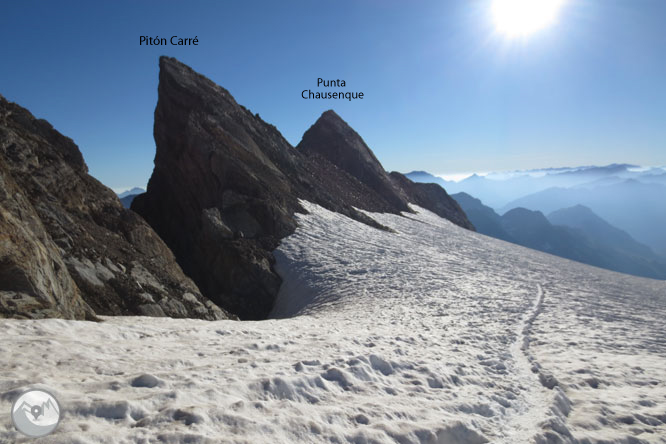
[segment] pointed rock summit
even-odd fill
[[[372,151],[358,134],[338,115],[332,110],[328,110],[307,130],[297,148],[308,155],[314,163],[320,164],[322,170],[336,167],[342,172],[359,182],[358,186],[364,188],[363,192],[357,194],[361,199],[355,199],[351,196],[347,197],[347,201],[352,203],[355,207],[374,212],[388,212],[392,213],[411,212],[407,203],[412,203],[427,209],[445,218],[462,227],[473,230],[474,227],[456,201],[450,197],[442,187],[436,184],[424,183],[415,183],[401,173],[395,172],[387,173]]]
[[[341,118],[332,110],[328,110],[307,130],[296,148],[309,155],[319,155],[377,193],[389,206],[385,209],[391,212],[409,211],[407,203],[393,186],[386,172],[374,154],[361,137]]]
[[[184,275],[170,250],[148,224],[134,212],[124,209],[115,193],[90,176],[80,151],[73,141],[59,133],[47,121],[34,118],[28,111],[0,96],[0,316],[30,318],[57,317],[76,319],[95,319],[95,315],[142,315],[222,319],[228,317],[223,311],[202,296],[194,283]]]

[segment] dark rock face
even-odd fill
[[[81,319],[102,315],[144,315],[219,319],[228,317],[224,312],[203,297],[192,281],[184,275],[170,250],[143,219],[131,211],[124,209],[115,194],[88,174],[86,165],[77,146],[68,138],[57,132],[46,121],[36,119],[26,110],[0,97],[0,226],[0,310],[4,316],[27,317],[61,317]]]
[[[474,225],[468,220],[467,216],[460,206],[440,185],[432,183],[415,183],[402,174],[397,172],[391,172],[390,177],[396,189],[400,190],[402,197],[407,201],[413,203],[434,213],[464,228],[475,231]]]
[[[362,213],[346,213],[345,209],[349,206],[373,212],[381,212],[398,213],[402,210],[397,207],[388,203],[381,195],[327,159],[317,153],[311,152],[303,156],[302,160],[310,177],[317,185],[345,204],[340,212],[348,215],[353,218],[379,228],[382,228]]]
[[[378,211],[398,213],[402,211],[410,211],[406,202],[392,183],[382,166],[373,153],[360,136],[343,120],[334,111],[330,110],[323,113],[316,123],[306,131],[297,149],[307,154],[320,156],[336,166],[375,192],[377,196],[383,200],[383,208],[374,208],[370,211]],[[360,208],[371,210],[361,203]]]
[[[272,269],[274,259],[270,253],[277,245],[278,239],[291,233],[295,227],[294,212],[299,210],[298,195],[290,178],[301,176],[296,155],[278,131],[238,105],[228,92],[174,59],[162,57],[160,61],[159,97],[155,115],[154,135],[157,148],[154,171],[145,194],[137,196],[132,204],[132,209],[144,216],[171,248],[185,271],[198,284],[204,295],[245,319],[257,319],[267,316],[281,282]]]
[[[160,63],[158,102],[155,112],[154,135],[157,147],[155,166],[147,191],[134,199],[131,208],[143,216],[173,251],[183,269],[197,284],[205,296],[243,319],[264,319],[270,311],[282,281],[273,269],[274,259],[272,253],[280,239],[292,233],[296,227],[294,213],[304,211],[298,199],[305,199],[380,229],[385,228],[353,207],[374,211],[408,211],[407,203],[393,186],[386,173],[362,139],[333,112],[328,112],[310,129],[297,149],[291,146],[275,128],[237,103],[229,92],[175,59],[162,57]],[[340,151],[342,157],[330,154]]]

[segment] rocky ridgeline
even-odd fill
[[[57,317],[76,319],[96,319],[96,315],[141,315],[221,319],[229,317],[212,302],[202,296],[197,287],[181,270],[169,248],[140,216],[123,208],[115,194],[87,173],[87,167],[79,150],[72,140],[60,134],[46,121],[34,118],[28,111],[0,96],[0,316],[32,318]]]
[[[134,199],[131,210],[124,209],[116,194],[89,175],[79,148],[47,123],[0,96],[0,310],[2,316],[37,318],[54,317],[95,320],[97,315],[138,315],[224,319],[234,314],[243,319],[263,319],[269,314],[282,281],[274,270],[273,249],[296,228],[295,212],[305,212],[298,200],[308,200],[379,229],[386,229],[362,211],[399,213],[410,211],[408,203],[418,204],[465,228],[474,229],[460,208],[440,186],[414,183],[399,173],[387,173],[362,138],[333,111],[324,112],[294,149],[275,128],[235,102],[230,93],[175,59],[161,57],[154,134],[157,148],[155,166],[147,191]]]
[[[369,224],[379,229],[383,227],[357,209],[397,213],[409,210],[407,203],[414,202],[466,228],[473,228],[460,208],[443,190],[415,184],[397,173],[389,176],[359,135],[332,111],[327,111],[306,133],[296,149],[289,144],[274,126],[268,124],[235,101],[229,92],[175,59],[162,57],[160,63],[158,102],[155,112],[154,136],[157,148],[154,170],[146,193],[136,197],[131,208],[143,216],[172,250],[186,274],[194,280],[206,297],[243,319],[262,319],[269,313],[281,284],[280,278],[273,270],[274,258],[272,253],[281,239],[293,232],[296,226],[294,213],[303,212],[298,199],[305,199]]]
[[[457,202],[439,185],[428,183],[415,183],[401,173],[395,172],[387,173],[372,151],[358,134],[333,111],[329,110],[323,113],[316,123],[307,130],[297,148],[308,155],[312,161],[321,165],[320,169],[329,168],[331,163],[351,176],[366,187],[362,192],[345,197],[345,201],[356,207],[370,211],[396,213],[411,211],[407,203],[412,203],[427,209],[465,228],[474,230],[474,228]]]

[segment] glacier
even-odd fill
[[[285,443],[296,442],[319,443],[666,443],[666,282],[619,274],[552,256],[465,230],[421,208],[400,215],[366,213],[391,231],[379,230],[304,201],[308,214],[297,214],[298,229],[276,249],[277,270],[284,280],[270,320],[248,322],[136,317],[105,317],[103,323],[57,320],[0,320],[0,398],[6,413],[0,425],[0,443],[23,440],[13,428],[9,414],[12,400],[27,387],[46,388],[57,397],[65,414],[54,434],[34,442],[53,443]]]

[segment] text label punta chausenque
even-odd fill
[[[323,92],[313,91],[309,89],[306,89],[302,91],[301,95],[303,99],[346,99],[350,101],[354,99],[364,99],[364,93],[362,92],[329,91]],[[333,87],[344,88],[347,83],[343,80],[324,80],[321,78],[317,78],[317,87]]]

